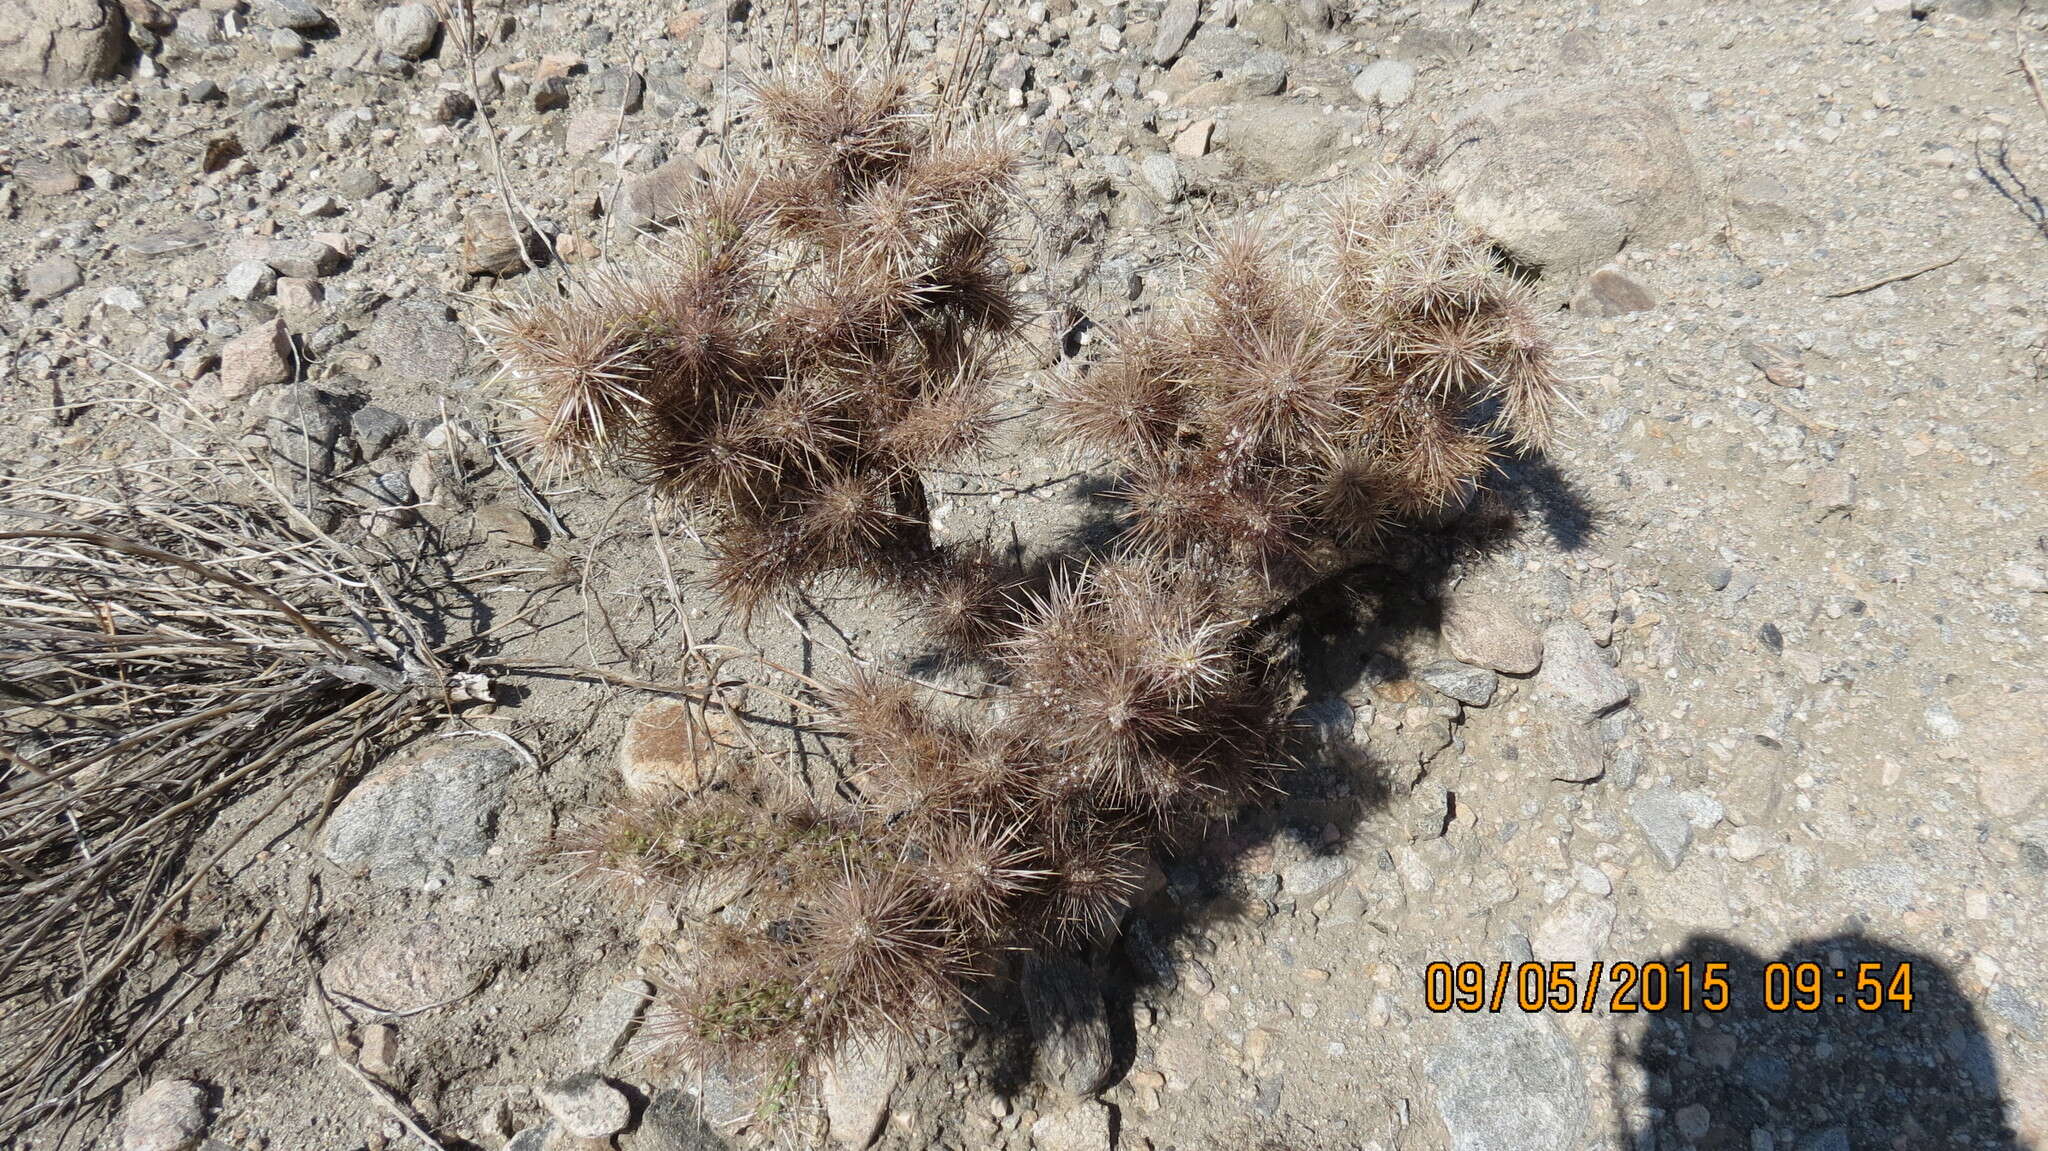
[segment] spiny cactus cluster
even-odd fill
[[[883,1034],[912,1035],[957,1016],[964,984],[998,972],[1005,952],[1090,945],[1111,931],[1154,869],[1152,852],[1269,787],[1283,741],[1280,684],[1242,623],[1222,615],[1214,583],[1193,569],[1152,564],[1107,564],[1086,570],[1018,603],[1016,623],[993,645],[990,670],[1005,688],[994,705],[943,709],[905,679],[859,673],[829,692],[830,725],[848,744],[852,801],[827,810],[805,799],[769,795],[753,765],[729,764],[724,785],[651,812],[619,813],[591,824],[569,848],[590,873],[623,877],[635,889],[722,911],[695,925],[687,951],[693,960],[667,987],[646,1032],[657,1045],[688,1059],[738,1059],[762,1071],[803,1066],[846,1040]]]
[[[1218,242],[1192,306],[1125,332],[1108,361],[1064,379],[1052,400],[1056,420],[1072,437],[1117,459],[1124,473],[1116,494],[1130,547],[1145,553],[1183,558],[1231,573],[1255,609],[1283,600],[1315,575],[1358,561],[1389,523],[1431,516],[1462,501],[1506,452],[1543,445],[1560,390],[1548,342],[1525,293],[1496,267],[1485,240],[1456,223],[1442,194],[1409,177],[1390,177],[1333,213],[1327,254],[1303,270],[1254,232],[1240,231]]]
[[[1012,267],[998,247],[1010,209],[1016,157],[994,137],[934,123],[903,81],[827,72],[810,81],[768,83],[755,91],[754,106],[769,135],[760,163],[723,172],[686,203],[658,258],[642,271],[588,274],[493,318],[483,329],[531,415],[527,436],[538,455],[552,464],[621,463],[694,508],[713,538],[718,589],[743,612],[817,575],[847,569],[894,581],[932,551],[922,472],[961,457],[988,433],[1000,339],[1018,326]]]
[[[1506,454],[1542,443],[1559,392],[1549,350],[1529,303],[1435,195],[1412,180],[1391,180],[1337,214],[1327,257],[1302,272],[1248,232],[1221,242],[1192,306],[1123,334],[1106,361],[1064,379],[1052,399],[1058,427],[1117,461],[1125,531],[1109,554],[1063,556],[1034,578],[986,547],[932,544],[920,472],[973,446],[986,427],[991,364],[1017,313],[994,241],[1010,194],[1011,154],[988,140],[950,141],[914,115],[904,85],[827,76],[812,86],[761,89],[759,108],[787,154],[761,172],[729,174],[705,192],[677,234],[672,265],[656,275],[608,279],[500,325],[501,350],[536,398],[535,448],[554,459],[619,454],[709,518],[718,555],[712,579],[740,609],[826,571],[855,570],[895,587],[939,642],[989,683],[984,697],[951,701],[882,671],[863,671],[819,691],[822,728],[843,740],[843,784],[829,800],[787,786],[770,764],[733,750],[700,792],[594,820],[564,845],[585,870],[690,910],[677,963],[643,1034],[668,1055],[754,1067],[778,1091],[841,1044],[882,1034],[911,1035],[958,1017],[966,989],[1022,949],[1087,947],[1111,932],[1155,871],[1154,856],[1271,787],[1287,756],[1290,683],[1269,613],[1320,574],[1363,557],[1387,523],[1452,507]]]

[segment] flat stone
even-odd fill
[[[250,301],[269,294],[278,280],[278,273],[266,263],[259,260],[244,260],[234,264],[222,278],[222,288],[230,298],[243,301]]]
[[[417,385],[446,381],[465,372],[472,350],[465,332],[453,319],[448,305],[436,298],[412,298],[379,308],[363,337],[364,344],[379,358],[378,373],[388,383]]]
[[[81,286],[84,282],[84,276],[77,263],[67,258],[53,257],[38,262],[28,267],[24,275],[25,296],[33,302],[57,298]]]
[[[1604,267],[1593,272],[1584,285],[1572,298],[1571,307],[1574,312],[1599,317],[1612,317],[1654,309],[1658,302],[1656,296],[1644,285],[1616,268]]]
[[[1676,870],[1682,862],[1692,842],[1695,827],[1686,803],[1679,794],[1667,788],[1653,788],[1632,797],[1629,808],[1630,815],[1653,852],[1667,870]]]
[[[1367,106],[1397,107],[1406,103],[1413,95],[1416,78],[1416,66],[1406,61],[1383,59],[1369,64],[1354,77],[1352,87],[1353,94]]]
[[[682,208],[708,178],[702,167],[688,156],[677,156],[646,174],[626,177],[609,209],[617,221],[625,227],[638,229],[653,228],[673,222]]]
[[[1560,702],[1572,717],[1585,720],[1595,719],[1627,703],[1633,693],[1628,681],[1608,662],[1605,653],[1581,624],[1561,621],[1550,626],[1543,634],[1543,665],[1536,681],[1540,693]]]
[[[327,30],[333,26],[331,18],[320,8],[308,0],[264,0],[257,9],[260,15],[275,26],[299,32],[315,32]]]
[[[572,1075],[542,1088],[538,1093],[541,1104],[568,1133],[584,1138],[604,1138],[623,1130],[631,1120],[631,1103],[620,1090],[597,1073],[587,1071]]]
[[[347,261],[342,253],[322,242],[310,239],[271,240],[262,246],[259,258],[282,276],[315,280],[340,270]]]
[[[198,1146],[208,1127],[206,1115],[207,1089],[194,1081],[174,1078],[155,1081],[124,1108],[121,1116],[120,1151],[190,1151]]]
[[[1430,1056],[1426,1064],[1438,1111],[1449,1135],[1451,1151],[1495,1151],[1578,1147],[1589,1122],[1584,1075],[1572,1046],[1544,1016],[1513,1011],[1460,1016],[1448,1042]]]
[[[1182,129],[1174,138],[1172,148],[1175,155],[1187,159],[1197,159],[1207,154],[1215,127],[1214,119],[1200,119]]]
[[[1281,870],[1282,889],[1302,903],[1313,900],[1334,888],[1348,876],[1354,867],[1353,861],[1339,853],[1312,856],[1289,865]]]
[[[1200,15],[1200,0],[1169,0],[1159,20],[1150,53],[1153,62],[1163,67],[1172,64],[1189,41]]]
[[[1477,667],[1453,660],[1441,660],[1423,667],[1416,674],[1417,679],[1452,699],[1471,706],[1483,707],[1490,703],[1498,688],[1498,679],[1494,672],[1484,667]]]
[[[337,953],[322,969],[321,978],[328,990],[353,998],[375,1011],[397,1014],[418,1011],[456,1000],[478,988],[492,957],[475,949],[470,940],[432,918],[379,921],[365,939]]]
[[[505,801],[506,782],[523,762],[511,750],[499,747],[441,748],[426,754],[406,756],[364,779],[334,808],[323,837],[323,852],[332,863],[365,865],[374,876],[414,883],[448,867],[452,860],[480,857],[493,841],[497,816]]]
[[[578,1062],[588,1068],[602,1068],[619,1056],[635,1031],[654,993],[654,987],[645,980],[632,979],[613,984],[579,1023],[572,1040]]]
[[[1266,174],[1282,179],[1304,179],[1320,174],[1332,163],[1338,146],[1353,123],[1290,103],[1274,102],[1247,110],[1218,128],[1224,134],[1219,144]]]
[[[875,1142],[887,1122],[895,1092],[904,1072],[903,1060],[889,1043],[856,1045],[838,1053],[826,1065],[819,1088],[833,1142],[846,1151],[863,1151]]]
[[[289,332],[282,320],[273,318],[250,328],[224,345],[221,354],[220,379],[220,396],[225,402],[241,399],[259,388],[289,382],[295,374],[293,351]]]
[[[1477,593],[1460,587],[1447,597],[1442,606],[1441,634],[1451,655],[1462,662],[1513,675],[1530,675],[1541,666],[1543,655],[1543,635],[1517,610],[1500,596]]]

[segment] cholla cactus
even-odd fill
[[[649,811],[613,814],[568,845],[587,870],[693,906],[687,942],[644,1033],[659,1052],[752,1067],[777,1091],[848,1040],[918,1033],[958,1016],[968,985],[1001,970],[1005,952],[1090,946],[1112,932],[1154,872],[1153,857],[1270,788],[1287,757],[1290,694],[1264,614],[1323,570],[1360,557],[1386,522],[1451,506],[1506,452],[1540,443],[1559,390],[1531,307],[1430,191],[1394,180],[1339,213],[1323,281],[1290,270],[1247,233],[1219,244],[1198,300],[1182,313],[1126,334],[1113,357],[1060,386],[1054,406],[1064,428],[1120,461],[1127,544],[1116,558],[1077,557],[1034,580],[986,549],[932,547],[918,471],[972,447],[986,425],[988,344],[1015,325],[1005,272],[992,247],[1011,161],[990,143],[946,143],[913,117],[900,84],[863,88],[831,75],[813,89],[764,89],[758,104],[788,154],[759,176],[721,181],[677,235],[675,265],[659,277],[600,282],[506,345],[512,365],[542,398],[534,442],[557,457],[613,449],[714,519],[726,594],[743,609],[774,589],[833,568],[862,571],[905,593],[942,642],[986,673],[990,695],[944,704],[904,679],[865,670],[819,692],[825,730],[844,741],[844,802],[826,806],[780,794],[758,760],[727,763],[710,789]]]
[[[1560,390],[1548,343],[1524,292],[1494,265],[1485,241],[1452,220],[1444,196],[1407,177],[1391,177],[1333,214],[1328,258],[1305,273],[1253,233],[1240,231],[1217,243],[1197,300],[1177,314],[1129,329],[1107,361],[1065,379],[1054,398],[1055,418],[1072,436],[1114,457],[1125,470],[1118,497],[1129,544],[1140,551],[1221,565],[1244,584],[1246,603],[1260,609],[1284,599],[1316,574],[1358,559],[1388,522],[1437,513],[1466,497],[1506,452],[1543,444]]]
[[[1018,603],[993,650],[993,672],[1007,685],[996,700],[944,710],[908,681],[871,673],[854,675],[828,692],[829,727],[847,742],[853,802],[828,812],[802,802],[767,798],[751,763],[730,764],[723,786],[651,811],[609,814],[568,843],[587,870],[719,911],[694,925],[689,966],[670,978],[647,1034],[657,1051],[689,1060],[715,1058],[769,1073],[804,1067],[849,1039],[913,1035],[958,1016],[971,981],[998,971],[1007,951],[1088,946],[1112,931],[1153,872],[1155,848],[1191,834],[1268,786],[1280,766],[1286,700],[1244,621],[1223,616],[1218,589],[1197,571],[1152,563],[1121,563],[1090,568]]]
[[[1013,152],[993,137],[934,125],[903,82],[828,72],[811,81],[762,85],[753,103],[769,135],[760,164],[722,173],[690,201],[650,267],[581,277],[553,297],[523,301],[489,321],[484,329],[530,417],[527,440],[544,461],[563,467],[595,462],[624,464],[707,519],[717,556],[713,581],[732,605],[749,612],[765,598],[825,572],[851,570],[896,580],[933,557],[922,472],[962,457],[986,437],[1003,339],[1018,326],[1011,265],[999,250],[1015,169]]]

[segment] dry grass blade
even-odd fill
[[[188,978],[158,934],[204,867],[187,859],[231,802],[281,778],[291,785],[346,769],[371,739],[401,733],[442,704],[440,661],[420,645],[417,621],[397,619],[370,566],[335,541],[298,536],[279,515],[208,492],[190,476],[142,471],[119,478],[82,473],[34,482],[0,479],[0,1003],[0,1131],[57,1116],[87,1098],[98,1078],[162,1015],[148,1010],[155,995]],[[211,839],[217,859],[257,821],[247,820]]]

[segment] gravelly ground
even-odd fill
[[[884,1112],[884,1146],[1425,1149],[2015,1147],[2048,1145],[2048,778],[2044,642],[2048,233],[2023,181],[2048,187],[2048,120],[2015,64],[2016,34],[2048,61],[2042,22],[1987,5],[1629,4],[1201,5],[1195,38],[1160,67],[1158,5],[995,7],[987,114],[1014,120],[1031,156],[1033,300],[1107,322],[1173,295],[1181,255],[1233,217],[1300,219],[1354,174],[1422,139],[1440,140],[1464,210],[1540,273],[1580,383],[1561,447],[1503,483],[1527,510],[1509,541],[1447,572],[1447,605],[1395,596],[1377,622],[1318,621],[1308,709],[1328,738],[1291,798],[1182,861],[1103,966],[1108,1011],[1041,1047],[1035,1075],[987,1035],[838,1091],[834,1138]],[[0,234],[8,243],[0,464],[17,469],[140,451],[97,397],[135,389],[89,343],[163,379],[224,425],[259,422],[280,388],[261,351],[228,343],[281,318],[303,379],[416,421],[342,486],[402,475],[418,493],[423,433],[446,415],[485,424],[484,363],[456,320],[529,277],[488,244],[497,182],[447,36],[414,63],[401,19],[348,3],[322,28],[292,4],[208,0],[146,43],[133,75],[69,91],[0,90]],[[264,906],[310,906],[297,931],[266,939],[123,1095],[176,1075],[206,1083],[211,1147],[379,1147],[411,1138],[336,1064],[326,1032],[302,1005],[312,973],[431,1009],[390,1021],[397,1048],[378,1073],[448,1137],[491,1147],[547,1118],[534,1090],[587,1062],[606,989],[635,976],[637,919],[567,888],[529,855],[563,813],[615,794],[612,747],[633,700],[613,691],[554,684],[479,722],[521,738],[487,851],[400,876],[357,873],[286,837],[220,875],[194,921],[224,923]],[[481,68],[510,183],[572,263],[627,240],[601,206],[673,157],[717,159],[738,76],[769,51],[771,18],[606,2],[494,11]],[[489,469],[466,501],[448,497],[428,518],[505,571],[499,604],[561,581],[557,561],[589,555],[590,580],[549,602],[555,618],[609,603],[607,634],[572,622],[554,654],[655,670],[680,632],[628,487],[607,481],[550,490],[572,533],[535,554],[505,540],[521,496]],[[1730,963],[1730,1010],[1685,1013],[1429,1011],[1429,963]],[[1081,459],[1029,438],[940,499],[952,531],[1010,518],[1043,535],[1079,515]],[[688,1147],[698,1136],[659,1121],[673,1085],[609,1062],[643,1111],[619,1148]],[[1913,964],[1914,1003],[1862,1014],[1850,1003],[1858,963]],[[1820,965],[1820,1010],[1771,1012],[1763,967],[1777,958]],[[1113,1085],[1077,1101],[1049,1084],[1102,1043],[1113,1051]],[[935,11],[909,39],[914,63],[946,58],[957,17]],[[857,641],[886,652],[893,624],[839,604]],[[116,1145],[94,1125],[25,1145]],[[349,257],[258,243],[323,237]],[[1542,671],[1513,675],[1514,652],[1538,649]]]

